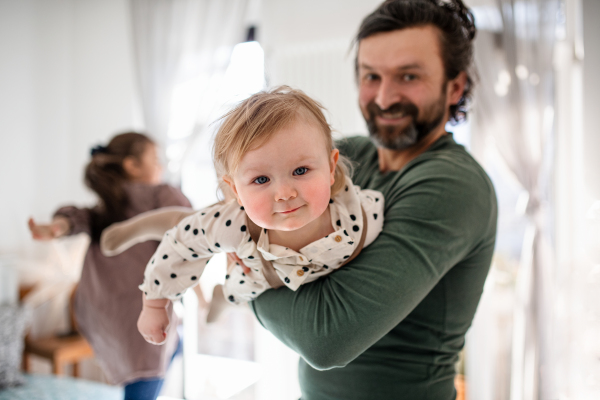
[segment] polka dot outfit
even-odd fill
[[[364,246],[369,244],[380,234],[383,224],[384,201],[382,193],[371,190],[362,190],[347,178],[347,185],[329,202],[331,222],[335,232],[305,246],[298,252],[282,246],[269,243],[268,230],[263,229],[257,244],[252,240],[249,233],[245,210],[234,200],[208,207],[184,219],[175,227],[166,232],[157,250],[147,265],[143,284],[139,286],[149,299],[166,298],[173,300],[179,299],[186,289],[196,284],[210,258],[217,252],[234,252],[251,271],[245,274],[240,266],[233,264],[228,267],[224,288],[225,297],[232,303],[246,302],[255,298],[270,287],[263,274],[259,251],[266,261],[271,261],[276,272],[284,284],[294,291],[304,283],[313,281],[340,267],[353,253],[361,239],[363,224],[361,205],[368,219],[367,230]]]

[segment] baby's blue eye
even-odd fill
[[[268,182],[269,180],[268,178],[264,176],[259,176],[261,177],[256,178],[253,182],[261,185]]]
[[[308,168],[304,167],[299,167],[294,171],[294,175],[304,175],[307,171],[308,173]]]

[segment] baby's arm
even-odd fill
[[[168,316],[167,308],[169,304],[169,299],[179,299],[187,288],[196,285],[210,256],[205,253],[204,246],[196,241],[187,241],[186,246],[177,238],[177,227],[169,230],[164,236],[155,253],[147,265],[144,275],[144,282],[139,287],[143,292],[143,307],[137,322],[137,326],[140,333],[148,343],[159,345],[164,343],[170,322]],[[196,248],[197,252],[190,252],[191,245]]]
[[[234,201],[227,204],[219,204],[202,209],[183,219],[165,233],[156,251],[148,263],[144,275],[145,279],[140,288],[146,295],[148,299],[156,299],[167,298],[173,300],[181,298],[185,290],[197,284],[206,264],[215,253],[221,252],[242,251],[242,257],[247,252],[252,250],[252,246],[246,249],[247,235],[245,223],[245,213]]]
[[[167,299],[157,299],[153,300],[147,299],[145,295],[143,295],[143,309],[138,319],[137,326],[139,331],[146,341],[152,344],[159,345],[163,344],[166,340],[167,333],[170,323],[167,311],[167,307],[169,302]]]
[[[197,284],[206,264],[215,253],[246,250],[247,240],[246,226],[241,224],[245,214],[236,203],[207,207],[178,222],[176,226],[165,233],[162,240],[147,266],[144,276],[144,281],[140,287],[144,294],[144,307],[138,322],[138,328],[144,337],[151,343],[160,343],[164,340],[163,333],[168,325],[164,308],[169,302],[165,299],[178,300],[187,289]]]
[[[176,225],[184,218],[194,213],[190,208],[182,207],[167,207],[140,214],[128,220],[113,224],[103,231],[100,240],[100,247],[104,256],[113,256],[121,253],[136,244],[151,240],[160,240],[166,231]]]

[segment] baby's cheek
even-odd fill
[[[330,187],[325,184],[316,184],[314,185],[309,185],[306,189],[306,195],[313,206],[318,215],[325,211],[329,203],[331,192]]]
[[[263,199],[259,196],[250,196],[246,198],[242,198],[242,202],[245,210],[251,220],[256,224],[262,227],[269,228],[271,211],[269,202]]]

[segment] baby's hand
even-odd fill
[[[139,317],[137,325],[139,331],[146,341],[152,344],[159,345],[164,344],[166,340],[167,332],[170,323],[166,307],[153,307],[145,304]]]

